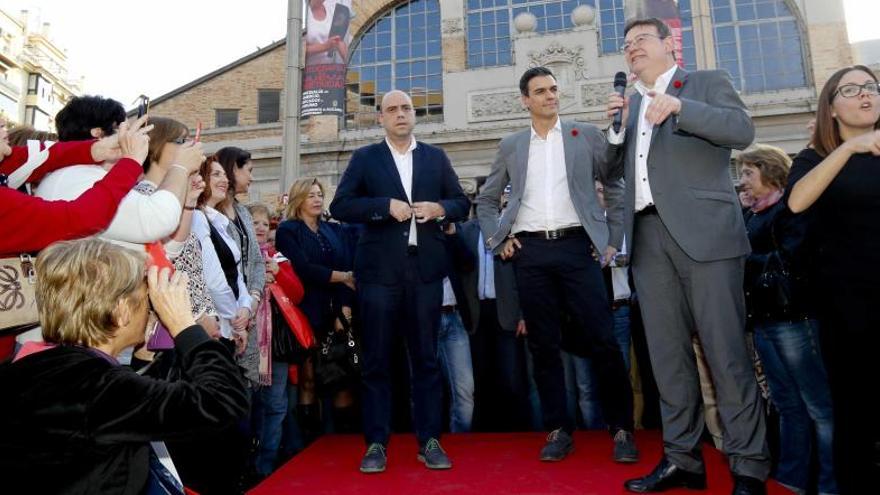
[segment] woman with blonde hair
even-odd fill
[[[93,238],[54,244],[41,253],[36,263],[37,293],[44,343],[27,342],[11,364],[0,365],[0,386],[5,400],[0,415],[5,431],[0,438],[0,469],[4,474],[4,489],[12,493],[81,493],[140,494],[159,484],[172,483],[179,494],[183,490],[151,450],[150,441],[191,439],[194,433],[219,429],[232,423],[245,414],[248,404],[244,384],[230,355],[197,324],[191,315],[185,275],[146,268],[146,255]],[[171,334],[184,371],[179,381],[171,382],[143,377],[116,361],[122,349],[143,342],[150,304]]]
[[[333,332],[341,332],[351,321],[355,286],[352,273],[353,251],[350,245],[348,231],[339,223],[323,221],[325,187],[317,178],[298,179],[290,188],[285,221],[280,224],[276,234],[276,248],[289,260],[294,271],[301,279],[305,292],[299,306],[308,318],[320,349]],[[320,430],[319,411],[315,395],[315,383],[321,383],[320,394],[334,397],[334,427],[337,432],[353,432],[358,421],[352,391],[360,378],[356,376],[345,376],[332,382],[315,375],[320,372],[312,358],[301,367],[300,380],[300,392],[298,412],[307,437]]]

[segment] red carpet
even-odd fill
[[[600,431],[575,433],[575,452],[561,463],[542,463],[536,459],[545,439],[543,433],[468,434],[445,435],[442,442],[454,464],[452,471],[428,471],[416,459],[417,443],[413,435],[394,435],[389,445],[387,471],[381,474],[365,475],[358,471],[360,459],[365,450],[361,436],[344,435],[323,437],[249,493],[258,495],[303,494],[355,494],[359,495],[410,494],[419,495],[452,494],[456,495],[537,494],[624,494],[623,480],[648,473],[659,459],[662,443],[658,432],[638,432],[637,439],[643,461],[630,465],[615,464],[611,459],[612,442],[608,434]],[[671,494],[730,494],[732,483],[725,461],[719,452],[706,446],[704,452],[709,480],[709,489],[702,492],[679,490],[665,492]],[[768,494],[789,494],[786,490],[772,483],[768,488]]]

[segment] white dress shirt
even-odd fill
[[[653,91],[658,94],[664,94],[678,67],[674,64],[670,69],[658,77],[653,87],[649,88],[641,80],[637,80],[634,87],[642,96],[639,112],[635,152],[635,200],[634,211],[638,212],[646,207],[654,204],[648,176],[647,162],[654,128],[645,118],[646,111],[653,99],[646,93]],[[625,129],[621,129],[620,133],[615,133],[613,128],[609,128],[609,142],[613,144],[619,144],[623,142],[625,135]]]
[[[482,232],[480,232],[476,249],[479,254],[478,259],[479,270],[478,277],[478,298],[481,300],[492,299],[496,299],[494,273],[494,254],[485,244],[483,239]]]
[[[203,271],[206,285],[215,305],[220,321],[221,335],[225,338],[232,338],[232,329],[231,320],[235,318],[238,310],[243,307],[251,308],[251,299],[241,273],[241,254],[236,243],[229,236],[226,229],[229,219],[212,208],[206,207],[204,212],[200,210],[193,211],[191,230],[200,243],[202,250]],[[231,250],[238,266],[237,284],[239,293],[237,300],[225,277],[224,272],[213,244],[210,237],[209,221],[219,233]]]
[[[628,266],[618,267],[615,262],[611,262],[611,275],[613,290],[613,296],[615,301],[623,299],[630,299],[631,295],[631,291],[628,278]],[[626,255],[626,239],[624,238],[621,251],[618,253],[621,255]]]
[[[532,126],[530,141],[527,174],[521,204],[511,230],[512,233],[554,230],[580,225],[580,221],[570,197],[566,169],[561,123],[559,118],[548,133],[546,139],[540,137]]]
[[[398,172],[409,203],[412,204],[413,159],[412,151],[417,148],[417,142],[413,136],[409,147],[404,154],[400,154],[386,136],[386,143],[390,150]],[[413,215],[410,220],[410,230],[408,240],[408,245],[413,246],[417,246],[417,233],[415,216]]]
[[[444,277],[442,284],[443,284],[443,297],[442,306],[457,306],[457,300],[453,289],[449,277]]]

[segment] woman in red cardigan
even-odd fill
[[[124,122],[114,136],[95,141],[60,142],[37,150],[45,155],[43,163],[22,179],[22,182],[35,182],[51,171],[70,165],[118,160],[108,175],[74,201],[48,201],[25,194],[6,186],[6,181],[21,167],[27,164],[31,154],[28,147],[9,147],[5,120],[0,120],[0,225],[5,233],[0,238],[0,256],[12,256],[22,253],[37,251],[56,241],[85,237],[101,231],[110,223],[122,198],[129,192],[142,173],[141,164],[146,156],[149,141],[146,134],[152,126],[144,126],[146,117],[129,126]]]

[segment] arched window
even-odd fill
[[[695,45],[695,41],[693,32],[692,17],[691,0],[679,0],[678,5],[682,28],[682,56],[684,63],[684,69],[691,71],[697,70],[697,66]]]
[[[730,73],[736,88],[746,93],[751,93],[807,86],[806,66],[798,21],[784,0],[711,0],[711,12],[714,30],[717,65]]]
[[[376,109],[382,95],[392,89],[400,89],[411,95],[419,122],[434,121],[443,121],[441,26],[439,0],[413,0],[389,10],[364,31],[350,57],[347,74],[346,128],[372,127],[376,125]]]
[[[541,33],[559,32],[573,28],[571,13],[578,5],[587,5],[595,9],[600,27],[600,44],[602,53],[615,53],[623,42],[624,14],[624,0],[598,0],[598,8],[596,0],[467,0],[467,45],[468,67],[473,68],[499,66],[512,64],[512,24],[514,17],[525,11],[533,13],[537,20],[536,32]]]

